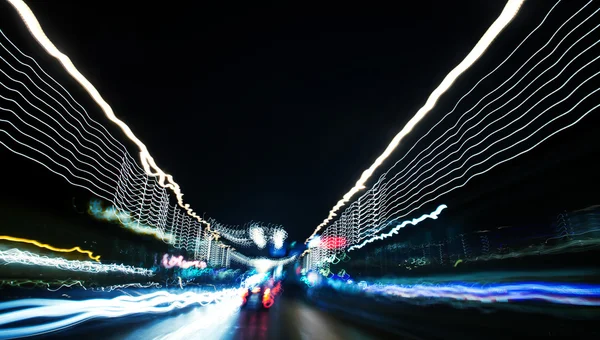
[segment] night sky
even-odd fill
[[[263,5],[186,3],[182,6],[149,5],[135,6],[118,1],[27,1],[49,37],[96,87],[119,116],[148,147],[160,167],[172,175],[183,189],[185,201],[197,212],[232,225],[254,220],[283,224],[293,240],[304,240],[423,103],[437,84],[463,58],[500,13],[506,1],[413,1],[401,7],[381,4],[340,4],[336,6],[277,4]],[[473,216],[473,223],[480,223],[484,216],[495,216],[497,224],[526,214],[532,206],[546,206],[545,213],[592,203],[597,171],[586,157],[598,157],[598,147],[589,123],[550,142],[528,160],[515,162],[484,179],[475,181],[453,197],[456,209],[450,213],[458,222]],[[490,51],[491,55],[514,43],[533,27],[534,5],[527,5]],[[27,42],[27,34],[21,26],[2,27],[12,38]],[[449,105],[464,88],[439,103]],[[550,3],[531,0],[546,11]],[[480,76],[485,64],[467,77]],[[59,179],[47,175],[65,189],[69,187]],[[558,193],[572,197],[557,202]],[[69,201],[72,193],[65,193],[61,199]],[[523,202],[539,202],[524,209]],[[16,21],[14,16],[3,14],[3,18]],[[3,3],[1,11],[13,10]],[[580,194],[585,183],[587,196]],[[484,61],[497,62],[492,56]]]

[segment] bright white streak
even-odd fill
[[[386,160],[397,147],[402,139],[411,132],[418,122],[422,120],[425,116],[435,105],[438,99],[450,88],[457,78],[475,63],[487,49],[499,34],[517,14],[524,0],[509,0],[506,5],[501,14],[485,33],[468,55],[446,76],[442,82],[431,94],[423,107],[418,110],[405,126],[393,139],[385,150],[366,171],[365,170],[357,182],[330,211],[328,217],[320,224],[317,227],[313,233],[306,241],[306,243],[321,229],[326,225],[336,216],[336,212],[356,194],[359,190],[364,189],[367,181],[373,174],[378,167]]]
[[[505,84],[517,74],[529,61],[543,49],[547,47],[552,39],[554,39],[558,33],[566,24],[568,22],[571,20],[578,14],[587,6],[588,6],[591,1],[578,11],[559,27],[556,31],[552,36],[548,42],[530,57],[512,76],[494,90],[484,97],[485,98],[496,91]],[[430,134],[433,129],[450,114],[455,111],[455,110],[459,104],[466,96],[472,92],[475,87],[485,79],[492,73],[496,71],[502,65],[515,53],[516,49],[509,55],[510,56],[506,59],[491,72],[480,80],[471,90],[460,99],[452,110],[445,116],[432,128],[431,128],[427,134],[419,139],[418,143],[426,136]],[[372,195],[375,190],[376,193],[376,189],[383,180],[386,176],[390,170],[389,170],[381,176],[379,180],[374,187],[366,193],[361,198],[367,197],[368,195]],[[549,11],[548,13],[540,25],[539,25],[521,42],[517,48],[517,49],[542,25],[550,13]],[[446,131],[434,142],[428,147],[416,156],[418,157],[419,156],[434,145],[433,143],[434,143],[441,139],[448,131]],[[394,167],[399,163],[415,148],[416,144],[407,152],[407,154],[406,155],[392,166],[392,168]],[[361,216],[365,216],[364,212],[363,211],[362,215],[360,209],[363,209],[368,210],[363,203],[363,205],[359,204],[360,208],[358,208],[359,210],[358,215]],[[567,36],[571,35],[572,32],[582,25],[582,23],[581,23],[574,28],[567,34]],[[476,106],[484,100],[482,99],[473,107],[464,114],[462,115],[464,116],[469,112],[474,109],[475,106]],[[460,117],[458,122],[450,129],[451,130],[456,127],[463,117],[461,115],[461,119]],[[566,53],[572,48],[572,46],[567,49],[567,50],[559,59],[559,60],[563,58]],[[594,30],[595,28],[589,32],[582,37],[575,43],[573,45],[580,41],[583,37],[587,36],[590,32]],[[597,9],[593,14],[586,18],[583,22],[587,21],[587,20],[597,12]],[[415,174],[420,172],[414,171],[410,170],[407,172]],[[559,45],[566,39],[566,35],[558,44]],[[397,216],[394,218],[398,218],[403,217],[409,214],[410,212],[408,213],[403,215],[399,217]],[[558,5],[558,1],[552,8],[551,11]],[[377,218],[381,219],[386,220],[385,213],[383,218],[379,217]],[[438,148],[438,146],[427,155],[428,157],[432,152]],[[556,51],[556,47],[550,53],[550,54],[554,53]],[[399,173],[393,177],[392,180],[401,174]],[[545,57],[544,56],[543,60],[548,59],[549,55]],[[383,186],[384,188],[390,184],[384,184]],[[367,199],[367,206],[371,204]],[[353,205],[353,209],[357,209],[354,205],[356,202]],[[388,188],[389,189],[384,189],[384,192],[390,189]],[[547,69],[546,71],[542,72],[542,74],[548,71]],[[531,70],[527,72],[528,75],[531,71]],[[518,84],[523,78],[517,82]],[[411,161],[407,167],[413,162]],[[377,233],[373,230],[373,234]],[[576,59],[579,55],[576,57],[572,59]],[[535,78],[537,79],[541,76],[539,76]],[[402,170],[403,171],[407,170],[406,169],[406,168]],[[515,98],[508,100],[511,101]],[[360,238],[364,237],[365,236],[360,236]],[[551,68],[555,65],[553,65],[549,68]],[[463,127],[461,126],[462,127],[458,129],[460,130]],[[415,210],[411,210],[412,213]],[[538,63],[534,68],[537,67]],[[493,132],[492,134],[496,133],[497,132]],[[469,119],[470,121],[473,117]],[[493,100],[496,101],[497,99]],[[455,133],[453,136],[456,135]],[[441,143],[444,144],[445,142]],[[528,84],[527,87],[529,86]],[[360,221],[359,224],[361,223]]]
[[[421,160],[429,156],[453,137],[457,135],[462,128],[471,120],[478,116],[483,110],[502,97],[514,88],[539,65],[555,52],[560,44],[576,29],[600,10],[600,8],[579,24],[564,37],[551,52],[534,66],[512,86],[501,95],[487,104],[474,115],[472,115],[460,126],[458,130],[439,145],[434,148],[425,156],[416,163],[407,172],[412,174],[403,182],[397,186],[404,185],[406,181],[418,173],[421,174],[406,186],[411,186],[417,178],[422,176],[422,169],[433,161],[437,156],[435,156],[429,161],[420,166],[415,172],[414,169]],[[442,154],[453,146],[459,143],[469,130],[474,129],[488,117],[501,109],[520,95],[538,79],[547,72],[556,66],[573,47],[600,26],[598,25],[581,37],[574,43],[550,66],[542,72],[519,92],[500,106],[489,113],[477,123],[463,132],[459,139],[448,146],[443,151],[438,152],[438,156]],[[440,164],[451,155],[457,153],[465,145],[467,141],[474,138],[486,130],[490,126],[514,111],[522,105],[536,93],[556,79],[564,72],[566,68],[585,52],[590,49],[598,43],[597,41],[576,56],[555,76],[540,86],[520,104],[498,119],[482,128],[478,128],[479,132],[465,140],[458,149],[433,165],[432,168]],[[518,118],[513,120],[507,125],[493,132],[486,134],[484,139],[479,142],[471,148],[480,144],[491,136],[521,119],[525,115],[522,115]],[[456,127],[461,119],[469,113],[475,106],[463,114],[456,123],[426,149],[417,155],[419,156],[447,133]],[[566,83],[551,93],[553,94],[564,87]],[[580,67],[569,79],[582,70]],[[405,174],[401,177],[391,184],[396,184]],[[506,82],[511,79],[517,73],[515,72]],[[540,100],[532,107],[534,107],[542,101]],[[413,160],[402,171],[406,170]],[[548,98],[551,95],[546,95],[544,99]],[[387,194],[385,200],[387,204]],[[476,103],[479,104],[483,99]],[[531,110],[530,108],[526,113]]]
[[[519,44],[498,66],[481,79],[464,95],[459,99],[452,110],[447,113],[424,135],[406,152],[404,156],[400,159],[382,175],[370,190],[363,194],[355,204],[365,197],[367,204],[359,204],[358,211],[359,215],[364,216],[366,212],[371,209],[372,203],[367,197],[377,192],[381,184],[385,194],[389,189],[388,184],[408,168],[414,161],[409,162],[407,166],[393,177],[388,183],[383,182],[387,177],[388,173],[405,159],[416,146],[425,138],[440,124],[455,111],[464,98],[473,92],[475,88],[507,62],[528,39],[546,22],[546,20],[561,1],[559,0],[549,11],[543,19]],[[559,27],[545,44],[534,53],[529,58],[518,70],[495,89],[482,98],[479,102],[461,116],[456,124],[446,131],[426,148],[418,154],[415,158],[416,159],[429,149],[438,141],[455,128],[465,115],[476,107],[486,98],[500,89],[522,69],[539,53],[548,46],[562,28],[571,20],[592,2],[591,0],[568,19]],[[451,138],[447,136],[446,141],[442,142],[442,145]],[[407,214],[399,217],[408,216]],[[426,156],[429,156],[431,152]],[[547,55],[544,60],[548,57]]]
[[[143,313],[152,314],[164,313],[194,305],[206,306],[213,303],[217,311],[224,301],[228,307],[239,306],[241,302],[239,289],[225,289],[220,291],[198,293],[191,291],[180,294],[173,294],[163,290],[139,296],[124,295],[111,299],[92,299],[76,301],[48,299],[28,299],[9,301],[0,303],[0,311],[6,311],[0,318],[0,326],[18,322],[35,320],[25,325],[18,325],[14,328],[1,328],[0,333],[0,339],[14,338],[38,335],[70,327],[84,321],[99,318],[114,318]],[[43,323],[34,322],[49,317],[61,319]],[[201,319],[198,323],[206,324],[216,320]]]
[[[385,238],[390,237],[398,233],[398,231],[408,225],[408,224],[415,225],[427,219],[437,219],[439,215],[443,209],[447,208],[447,205],[442,204],[434,211],[430,214],[425,214],[418,218],[412,219],[414,220],[409,220],[405,221],[398,225],[388,232],[380,234],[381,235],[374,236],[358,245],[355,245],[348,248],[348,252],[355,249],[359,249],[365,246],[366,244],[374,242],[376,240],[381,240]]]
[[[290,257],[277,259],[271,259],[262,257],[260,258],[251,258],[244,255],[235,251],[231,251],[230,255],[232,260],[241,264],[251,267],[256,267],[266,271],[276,266],[282,265],[286,265],[290,263],[296,259],[296,254]]]
[[[141,164],[148,176],[159,178],[158,182],[163,187],[171,189],[176,196],[179,206],[185,209],[189,215],[195,218],[199,222],[204,223],[209,226],[208,222],[205,221],[192,210],[188,204],[184,204],[182,198],[183,194],[178,184],[173,181],[172,175],[167,174],[158,167],[149,152],[146,146],[134,134],[129,127],[124,122],[117,118],[109,104],[104,100],[97,90],[77,69],[68,56],[59,51],[56,47],[45,34],[37,19],[29,7],[21,0],[7,0],[17,11],[31,34],[46,51],[49,54],[60,62],[64,68],[82,87],[87,92],[103,111],[109,120],[116,124],[130,140],[138,146]]]
[[[407,202],[426,188],[431,186],[443,178],[449,175],[453,172],[463,168],[469,160],[486,151],[494,145],[510,137],[520,131],[524,129],[552,108],[568,99],[578,89],[591,79],[600,74],[600,72],[597,72],[577,86],[568,96],[553,104],[548,108],[543,111],[528,123],[518,129],[510,134],[490,144],[483,150],[476,153],[465,160],[461,166],[452,170],[446,174],[440,177],[433,182],[425,186],[417,192],[401,203],[397,203],[394,207]],[[575,72],[557,89],[547,95],[535,104],[521,116],[516,119],[513,119],[509,124],[502,128],[503,129],[520,119],[533,109],[538,104],[560,90],[574,77],[582,70],[589,65],[600,58],[600,55]],[[488,134],[483,140],[465,150],[459,158],[449,163],[431,175],[414,186],[416,188],[426,180],[432,178],[433,176],[453,163],[457,162],[466,154],[468,150],[473,148],[478,145],[497,132],[501,130],[501,129]],[[553,78],[537,89],[534,93],[558,77],[574,60],[593,46],[599,42],[596,42],[578,55],[571,61]],[[568,111],[546,123],[544,126],[572,111],[575,107]],[[575,105],[575,106],[579,105],[582,101],[596,92],[600,89],[596,89]],[[479,131],[482,132],[489,126],[507,115],[505,115]],[[396,202],[399,199],[406,196],[412,189],[407,192],[407,193],[393,201],[392,203]],[[528,137],[514,144],[514,146],[533,136],[533,134]],[[433,165],[436,166],[441,163],[444,159]],[[475,166],[473,165],[467,169],[467,171]],[[458,152],[464,144],[459,149],[453,153]],[[454,180],[453,179],[446,183],[446,184]],[[422,195],[417,201],[423,197]],[[521,103],[517,108],[523,104]],[[412,185],[414,181],[409,184]],[[477,163],[477,165],[482,163]]]
[[[128,266],[121,264],[103,264],[92,261],[87,261],[67,260],[63,258],[52,258],[13,248],[5,251],[0,251],[0,262],[5,262],[1,264],[17,264],[32,265],[48,267],[55,267],[56,269],[93,273],[101,273],[120,272],[126,274],[132,274],[148,276],[154,276],[154,272],[150,269]]]

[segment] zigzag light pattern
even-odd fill
[[[400,144],[401,140],[412,131],[412,130],[434,107],[436,103],[445,92],[449,90],[458,77],[466,71],[483,55],[486,50],[502,31],[512,20],[517,14],[524,0],[509,0],[507,4],[500,15],[490,27],[462,62],[458,65],[446,76],[442,82],[431,94],[423,107],[418,110],[405,126],[392,140],[388,146],[384,151],[368,169],[364,171],[360,178],[357,182],[330,211],[328,217],[320,224],[317,227],[313,233],[306,241],[306,244],[320,230],[330,222],[337,216],[336,212],[340,210],[356,193],[365,188],[366,183],[376,170],[392,153]]]
[[[531,151],[548,139],[573,126],[597,109],[600,89],[594,86],[600,71],[600,41],[594,38],[600,30],[600,9],[591,7],[591,0],[575,12],[561,11],[559,0],[546,15],[538,26],[497,66],[460,98],[452,110],[446,114],[387,170],[370,189],[347,207],[340,216],[323,231],[321,239],[344,239],[346,245],[337,249],[314,248],[308,253],[312,258],[310,262],[316,266],[330,258],[336,253],[358,248],[372,240],[378,239],[377,235],[395,233],[386,230],[425,206],[432,204],[445,195],[466,185],[470,180]],[[565,17],[561,26],[541,29],[549,16]],[[520,47],[537,42],[544,44],[532,54]],[[499,86],[492,81],[492,75],[504,79]],[[442,122],[451,127],[442,129]],[[475,104],[468,107],[466,99]],[[478,92],[483,91],[483,96],[477,98]]]
[[[136,137],[131,130],[124,122],[117,118],[112,109],[96,89],[77,69],[68,57],[57,49],[55,45],[48,39],[35,16],[28,6],[21,0],[8,0],[11,5],[16,9],[31,34],[46,51],[60,62],[69,75],[71,75],[92,98],[102,110],[108,119],[117,125],[122,131],[139,149],[139,155],[142,166],[145,173],[148,177],[158,177],[158,184],[163,188],[170,188],[175,195],[178,205],[185,211],[187,215],[200,223],[208,224],[191,209],[188,204],[184,204],[180,187],[177,183],[173,181],[172,175],[167,174],[159,168],[146,147],[139,138]]]
[[[148,269],[116,264],[103,264],[91,261],[86,261],[68,260],[61,258],[53,258],[45,256],[41,256],[33,253],[16,249],[8,249],[10,250],[0,251],[0,261],[7,265],[13,264],[32,265],[46,267],[53,267],[62,270],[83,272],[92,273],[118,273],[148,276],[153,276],[154,272]]]
[[[72,185],[85,189],[112,205],[122,225],[135,232],[154,235],[177,248],[196,249],[201,237],[202,223],[189,214],[187,208],[182,208],[178,202],[173,202],[170,194],[157,177],[148,175],[127,150],[104,126],[92,118],[65,88],[47,73],[34,59],[23,52],[0,30],[0,144],[10,151],[43,166]]]
[[[4,240],[13,242],[17,242],[35,245],[36,246],[42,248],[48,249],[52,251],[69,253],[70,252],[78,252],[87,255],[91,259],[95,261],[99,262],[100,255],[94,256],[92,252],[88,250],[84,250],[77,246],[70,248],[60,248],[54,247],[50,245],[42,243],[38,241],[29,239],[15,237],[3,235],[0,235],[0,240]]]
[[[122,295],[112,299],[91,299],[78,301],[47,299],[27,299],[4,302],[0,303],[0,313],[1,311],[0,326],[15,324],[10,328],[0,328],[0,338],[17,338],[44,334],[73,326],[84,321],[100,318],[115,318],[144,313],[160,314],[195,305],[203,306],[214,305],[214,310],[210,313],[213,317],[204,318],[199,322],[194,323],[194,329],[198,330],[198,324],[216,324],[224,316],[223,312],[231,313],[238,310],[242,300],[239,289],[226,289],[215,292],[199,292],[189,291],[179,294],[174,294],[163,290],[137,296]],[[177,334],[189,336],[190,327],[183,327]]]

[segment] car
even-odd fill
[[[275,283],[271,280],[270,280],[262,284],[250,287],[242,293],[243,302],[242,306],[247,308],[268,309],[273,305],[275,301],[275,297],[281,292],[281,283],[279,282]]]

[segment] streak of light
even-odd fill
[[[190,291],[180,294],[173,294],[166,291],[160,291],[138,296],[123,295],[112,299],[92,299],[79,301],[50,299],[27,299],[4,302],[0,303],[0,311],[4,312],[0,317],[0,326],[31,320],[39,320],[45,323],[9,328],[0,329],[0,338],[14,338],[44,334],[73,326],[84,321],[97,318],[112,318],[144,313],[160,314],[194,305],[206,306],[213,303],[215,307],[220,307],[220,303],[224,302],[230,305],[239,306],[241,302],[239,289],[227,289],[216,292],[208,292],[198,293]],[[47,321],[49,318],[60,318],[56,321]],[[210,321],[203,319],[201,323],[205,324]]]
[[[464,186],[473,178],[488,172],[500,165],[510,161],[534,149],[541,144],[555,135],[574,126],[593,111],[600,107],[600,103],[584,113],[573,122],[556,130],[548,135],[532,146],[506,159],[500,161],[491,166],[468,177],[463,183],[443,192],[435,197],[424,202],[409,212],[412,212],[422,207],[422,206],[435,200],[447,193]],[[464,171],[462,175],[453,179],[445,184],[439,186],[435,189],[421,196],[422,197],[435,192],[438,189],[456,179],[462,178],[472,169],[486,162],[501,153],[523,143],[535,135],[540,131],[552,123],[575,110],[579,104],[596,92],[600,91],[600,87],[587,95],[568,110],[547,122],[528,136],[509,146],[494,153],[482,161],[475,163]],[[482,153],[492,146],[488,146],[486,149],[476,154],[477,155]],[[600,73],[600,71],[588,79],[588,80]],[[467,163],[465,162],[458,169],[462,168]],[[499,143],[502,139],[495,142],[491,145]],[[526,126],[519,129],[520,130],[524,129]],[[568,97],[562,100],[562,101],[566,100]],[[553,104],[555,107],[557,104]],[[474,157],[473,155],[469,159]]]
[[[180,195],[175,206],[171,206],[168,194],[169,189],[178,189],[159,182],[159,178],[172,180],[169,174],[162,177],[158,174],[149,179],[145,169],[138,165],[123,145],[116,140],[103,125],[92,119],[83,108],[63,86],[42,69],[35,59],[25,54],[0,30],[0,37],[4,37],[9,44],[0,43],[0,48],[4,49],[12,58],[0,57],[0,61],[6,64],[8,73],[1,67],[0,72],[11,82],[19,85],[17,89],[0,82],[0,86],[7,89],[12,95],[7,98],[0,96],[1,100],[9,101],[23,111],[17,112],[4,108],[0,109],[12,114],[11,118],[18,120],[17,124],[9,120],[0,119],[0,123],[7,123],[18,134],[0,129],[0,135],[5,136],[35,154],[28,155],[18,151],[0,140],[0,144],[12,152],[38,163],[66,180],[71,184],[88,190],[96,196],[112,203],[120,213],[115,217],[120,218],[123,226],[138,233],[153,235],[178,248],[195,248],[202,222],[215,229],[211,222],[196,221],[188,206],[182,204]],[[11,3],[18,11],[31,33],[48,52],[53,51],[61,55],[53,54],[67,68],[74,67],[67,57],[58,51],[45,35],[29,8],[20,0]],[[21,123],[47,138],[41,140],[19,128]],[[14,71],[28,80],[23,82],[10,76]],[[23,101],[36,110],[32,113],[28,112],[19,101]],[[50,131],[46,132],[23,118],[31,119]],[[42,147],[31,146],[31,140]],[[20,141],[23,136],[27,142]],[[49,124],[44,119],[50,119]]]
[[[153,329],[145,333],[156,340],[160,340],[171,339],[176,340],[190,338],[197,338],[200,333],[203,339],[220,339],[227,338],[226,334],[230,329],[235,328],[235,316],[239,311],[242,300],[239,296],[228,296],[214,304],[211,304],[195,310],[190,313],[192,322],[188,322],[182,321],[180,326],[172,327],[167,326],[169,330],[164,332],[165,325],[160,325],[157,331],[167,333],[163,336],[154,337],[157,332]],[[134,335],[132,339],[147,338]],[[173,323],[173,320],[165,320],[165,322]]]
[[[105,209],[103,209],[98,201],[91,201],[87,211],[94,217],[100,220],[111,222],[118,222],[123,227],[136,233],[153,236],[158,239],[166,242],[172,244],[176,243],[176,237],[171,233],[166,232],[159,228],[152,227],[141,223],[133,218],[129,212],[121,211],[114,206],[110,206]]]
[[[154,272],[150,269],[128,266],[121,264],[102,264],[97,262],[87,261],[68,260],[61,258],[52,258],[35,254],[17,249],[10,249],[5,251],[0,251],[0,260],[6,264],[16,264],[31,265],[47,267],[54,267],[58,269],[64,270],[94,273],[105,273],[120,272],[126,274],[131,274],[149,276],[153,276]]]
[[[60,62],[64,68],[82,87],[87,92],[103,111],[109,120],[116,124],[131,141],[136,144],[140,151],[139,155],[142,166],[148,176],[159,178],[158,182],[163,187],[171,189],[176,196],[179,206],[185,209],[190,216],[210,227],[208,223],[199,216],[191,209],[189,204],[184,204],[183,199],[183,194],[179,185],[173,179],[172,175],[167,174],[161,169],[157,165],[147,148],[125,123],[118,118],[116,116],[109,104],[104,100],[98,91],[77,69],[68,56],[59,51],[56,47],[45,34],[39,22],[29,7],[21,0],[7,0],[17,11],[31,34],[46,51],[49,54]]]
[[[247,266],[254,267],[259,271],[265,272],[269,270],[274,267],[281,265],[286,265],[290,263],[295,260],[297,256],[295,255],[285,258],[276,259],[262,258],[251,258],[234,251],[232,251],[230,257],[231,255],[231,260],[235,261],[239,263]]]
[[[524,282],[522,283],[509,283],[480,285],[471,283],[467,284],[447,284],[429,285],[425,284],[407,285],[392,285],[368,284],[361,289],[366,293],[411,299],[418,298],[434,298],[475,301],[487,303],[496,302],[509,302],[531,300],[539,300],[552,303],[587,306],[600,306],[600,285],[535,282]]]
[[[367,181],[373,174],[378,167],[388,158],[397,147],[405,136],[409,134],[417,123],[423,119],[428,112],[432,110],[441,95],[449,89],[458,77],[474,64],[491,44],[500,33],[512,20],[518,12],[524,0],[509,0],[506,5],[501,14],[485,33],[468,55],[446,76],[442,82],[431,94],[425,104],[394,138],[385,150],[368,169],[364,171],[360,178],[357,182],[330,211],[328,217],[320,224],[317,227],[313,233],[306,241],[307,242],[321,229],[331,221],[336,216],[336,212],[356,194],[359,190],[364,189]]]
[[[477,143],[468,148],[456,159],[450,162],[448,162],[441,168],[415,185],[412,184],[427,172],[422,172],[416,171],[413,173],[421,173],[413,181],[408,184],[412,189],[405,194],[395,199],[392,203],[396,204],[394,207],[407,202],[422,191],[429,186],[431,186],[443,178],[456,171],[464,167],[468,161],[488,150],[493,146],[521,131],[531,124],[545,113],[554,107],[568,99],[577,90],[594,77],[598,75],[599,73],[594,74],[576,87],[571,93],[548,108],[524,125],[513,132],[488,145],[485,149],[474,154],[467,158],[460,167],[454,169],[427,185],[404,201],[400,203],[394,203],[401,198],[407,196],[410,191],[420,187],[419,185],[430,179],[435,175],[448,167],[452,164],[458,162],[470,150],[481,144],[490,137],[514,123],[522,118],[544,100],[560,90],[583,69],[600,58],[600,57],[597,57],[572,74],[563,84],[540,100],[518,118],[514,119],[508,124],[500,129],[490,133],[486,133],[485,137]],[[508,112],[503,116],[497,119],[482,129],[480,128],[478,133],[463,142],[459,148],[448,155],[443,159],[438,161],[432,168],[443,163],[448,157],[459,152],[469,139],[472,139],[484,131],[490,126],[501,119],[502,119],[522,105],[522,102],[520,105]],[[534,94],[556,78],[565,71],[568,66],[581,55],[599,42],[596,42],[571,60],[558,74],[534,91]],[[511,148],[523,142],[533,136],[535,133],[515,143],[510,147],[503,150],[503,151]],[[587,95],[584,99],[595,93],[597,91],[594,91]],[[532,97],[532,93],[526,100]],[[561,56],[555,64],[563,57]],[[565,113],[558,117],[565,116]],[[556,120],[556,117],[549,122]],[[476,125],[469,129],[473,129]],[[582,102],[580,102],[575,105],[578,105]],[[429,164],[432,160],[431,161],[425,164]],[[568,113],[573,110],[569,110]],[[473,165],[469,169],[474,167]],[[455,145],[458,141],[454,143]]]
[[[83,250],[78,246],[71,248],[59,248],[46,244],[44,244],[38,241],[29,239],[15,237],[3,235],[0,235],[0,240],[3,240],[15,242],[25,243],[34,245],[38,247],[47,249],[58,252],[66,252],[64,253],[73,252],[78,252],[87,255],[91,259],[95,261],[100,262],[100,255],[93,256],[93,252],[88,250]]]
[[[268,309],[269,308],[273,305],[275,301],[275,297],[282,291],[281,284],[281,282],[277,282],[273,288],[267,288],[264,293],[263,296],[262,303],[264,307]]]
[[[257,286],[266,281],[269,277],[268,273],[258,273],[248,277],[242,281],[240,287],[248,289],[249,288]]]
[[[393,299],[400,298],[404,301],[419,304],[426,304],[445,303],[451,300],[474,301],[483,303],[529,301],[535,300],[558,304],[563,304],[585,306],[600,306],[600,285],[594,284],[534,281],[499,283],[485,283],[457,281],[458,276],[445,277],[443,282],[433,283],[426,283],[419,279],[416,284],[407,282],[416,280],[398,279],[407,283],[401,284],[361,281],[356,284],[352,281],[336,279],[327,279],[322,282],[337,290],[350,293],[361,292],[375,296],[383,296]],[[529,272],[516,272],[503,274],[493,273],[491,277],[485,275],[489,273],[479,273],[475,275],[468,275],[472,280],[481,277],[487,279],[494,277],[501,280],[507,280],[506,274],[517,274],[517,276],[532,277]],[[558,272],[558,276],[569,277],[574,274],[581,274],[586,271],[570,271],[563,273]],[[545,272],[545,276],[553,276],[551,272]]]
[[[154,288],[161,288],[161,284],[154,282],[149,282],[145,284],[139,283],[133,283],[116,285],[88,288],[92,291],[97,292],[111,292],[115,290],[120,290],[126,288],[137,288],[141,289]],[[85,290],[86,288],[82,286]]]
[[[498,163],[492,165],[488,169],[481,171],[466,179],[466,181],[461,184],[450,189],[423,203],[409,211],[408,211],[411,207],[416,205],[428,196],[434,194],[445,186],[451,184],[452,182],[466,177],[470,170],[488,161],[493,157],[529,140],[540,131],[555,121],[574,111],[574,109],[589,97],[598,91],[597,89],[587,95],[580,101],[575,104],[571,109],[548,121],[541,127],[528,136],[514,143],[510,146],[495,153],[481,162],[479,162],[471,166],[468,166],[467,162],[473,158],[485,152],[493,146],[503,141],[526,128],[548,111],[570,98],[578,89],[590,81],[592,77],[596,77],[599,73],[596,73],[579,84],[570,94],[554,103],[548,108],[534,118],[529,122],[512,133],[492,143],[482,151],[470,156],[457,168],[452,170],[447,174],[436,180],[432,183],[427,185],[423,188],[404,201],[390,208],[387,199],[379,200],[377,191],[378,187],[384,179],[387,180],[386,176],[389,171],[383,174],[376,186],[363,195],[361,198],[366,197],[367,204],[365,208],[364,202],[358,201],[352,204],[336,222],[334,225],[325,230],[324,234],[329,234],[342,235],[351,234],[346,225],[349,224],[353,227],[357,227],[359,231],[364,228],[361,225],[365,224],[374,226],[365,232],[361,231],[356,238],[360,241],[360,240],[375,234],[385,227],[387,224],[374,223],[368,219],[373,215],[365,214],[365,210],[369,209],[368,204],[371,204],[370,210],[376,217],[376,221],[386,221],[398,219],[407,216],[420,208],[425,204],[433,202],[445,194],[449,192],[462,187],[468,183],[473,177],[478,176],[487,172],[499,165],[511,160],[530,151],[546,140],[559,133],[573,126],[582,120],[587,115],[599,106],[596,106],[572,123],[562,128],[547,136],[530,148]],[[571,75],[564,83],[541,100],[534,104],[532,108],[528,109],[525,113],[526,114],[533,110],[541,102],[561,89],[579,73],[584,69],[600,58],[600,57],[597,57],[586,64],[576,71],[570,71],[566,74]],[[552,81],[562,74],[574,61],[593,47],[599,43],[596,41],[591,45],[571,59],[558,73],[558,74],[541,86],[537,85],[535,88],[534,94],[538,92],[541,88],[546,86],[551,81]],[[425,193],[411,201],[414,197],[424,191],[427,187],[431,186],[452,173],[464,168],[468,168],[462,174],[454,178],[450,179],[445,183],[440,183],[435,189]],[[584,39],[600,26],[598,25],[585,34],[584,34],[563,53],[554,64],[544,71],[534,79],[534,81],[539,78],[551,68],[552,68],[572,49],[574,45],[578,43]],[[581,22],[566,35],[550,53],[549,55],[543,58],[542,61],[546,60],[550,55],[556,51],[558,46],[574,31],[599,11],[597,10]],[[401,197],[407,196],[412,191],[418,189],[425,180],[413,186],[414,181],[406,185],[406,187],[409,192]],[[555,37],[560,29],[575,16],[582,11],[582,8],[565,22],[559,28],[542,48],[544,48],[549,45],[550,41]],[[514,122],[520,120],[524,115],[521,116],[513,120],[506,126],[496,131],[490,132],[486,132],[484,140],[510,125]],[[312,259],[312,263],[318,263],[321,259],[325,258],[327,254],[315,254]],[[414,165],[413,168],[408,170],[410,177],[422,174],[421,169],[414,170]],[[405,208],[394,211],[394,216],[390,219],[391,210],[407,202],[410,202]],[[463,158],[467,152],[467,151],[480,144],[481,142],[474,146],[467,148],[459,158],[451,163],[457,162]],[[373,209],[375,203],[385,207],[385,210],[383,214],[380,213],[381,209],[377,210]],[[427,167],[425,171],[426,172],[434,168],[444,161],[444,159],[436,164]],[[477,135],[488,128],[491,124],[487,126],[474,131],[478,131]],[[470,109],[459,118],[459,122],[468,113],[473,109]],[[480,80],[477,84],[487,77],[493,72],[497,70],[499,66],[490,73]],[[445,134],[451,130],[447,130],[442,136],[438,137],[434,143],[445,135]],[[419,156],[433,145],[432,144],[420,153],[417,157]],[[371,203],[369,203],[368,195],[378,198],[371,198]],[[358,213],[359,218],[355,219],[353,213]],[[459,147],[459,151],[465,145],[466,141]],[[406,213],[399,216],[400,215],[399,211],[406,211]],[[494,123],[504,118],[504,116],[495,120]],[[476,117],[471,114],[469,119],[470,120]],[[504,104],[499,108],[495,109],[494,112],[502,108],[505,104]],[[393,169],[402,159],[392,166]],[[525,101],[531,99],[531,95],[525,99]],[[500,88],[498,87],[489,94],[491,94]],[[537,67],[541,62],[538,62],[533,68]],[[510,80],[516,74],[516,72],[509,78]],[[458,144],[460,140],[453,143],[453,145]],[[399,198],[391,202],[394,203],[399,200]],[[532,56],[526,61],[529,62],[533,56]],[[525,66],[523,65],[518,69],[520,70]],[[533,70],[529,70],[526,75],[530,73]],[[535,55],[542,49],[540,49],[533,55]],[[500,64],[504,64],[508,58]],[[531,83],[525,87],[531,87]],[[468,95],[475,87],[466,94]],[[387,184],[383,184],[384,188],[388,185]],[[408,151],[410,152],[415,146],[414,146]],[[363,211],[360,211],[362,202],[362,207]],[[521,83],[520,82],[524,77],[516,83]],[[453,136],[458,135],[457,131]],[[435,125],[437,126],[441,121],[441,120]],[[453,128],[458,125],[458,121]],[[389,190],[389,188],[384,190],[384,192]],[[501,85],[502,87],[508,80]],[[466,95],[459,100],[460,102]],[[418,142],[425,137],[424,135]],[[435,149],[428,153],[431,154]],[[426,178],[430,179],[433,175]],[[476,105],[477,105],[482,101],[480,100]],[[469,128],[471,131],[474,127]],[[522,103],[516,107],[520,107]],[[424,165],[428,165],[431,161]],[[399,172],[394,178],[400,174]],[[517,96],[521,94],[522,90]],[[513,98],[508,101],[512,101],[514,97]],[[455,110],[453,109],[449,114]],[[440,154],[444,152],[437,152]],[[409,165],[404,169],[407,169],[410,164]],[[460,139],[465,135],[463,134]],[[438,170],[434,175],[439,172]],[[529,38],[530,34],[526,39]],[[458,104],[457,102],[455,109]],[[448,115],[447,114],[442,120]],[[459,130],[463,127],[461,126]]]
[[[63,288],[69,288],[77,285],[85,289],[86,289],[82,281],[76,280],[56,280],[52,281],[38,280],[0,280],[0,289],[6,286],[22,288],[45,288],[49,291],[55,292]],[[56,288],[49,288],[55,285],[59,286]]]
[[[74,286],[79,286],[83,288],[84,290],[86,289],[82,282],[77,280],[77,281],[70,283],[61,284],[60,286],[55,289],[47,288],[48,291],[52,291],[54,292],[59,290],[63,288],[70,288]]]
[[[390,237],[398,233],[400,229],[401,229],[410,224],[415,225],[427,219],[437,219],[442,210],[448,207],[444,204],[441,204],[436,210],[429,214],[425,214],[418,218],[408,221],[404,221],[386,233],[383,233],[379,235],[371,237],[371,238],[366,240],[360,244],[349,247],[348,250],[349,251],[356,249],[359,249],[365,246],[366,244],[374,242],[376,240],[381,240],[385,238]]]

